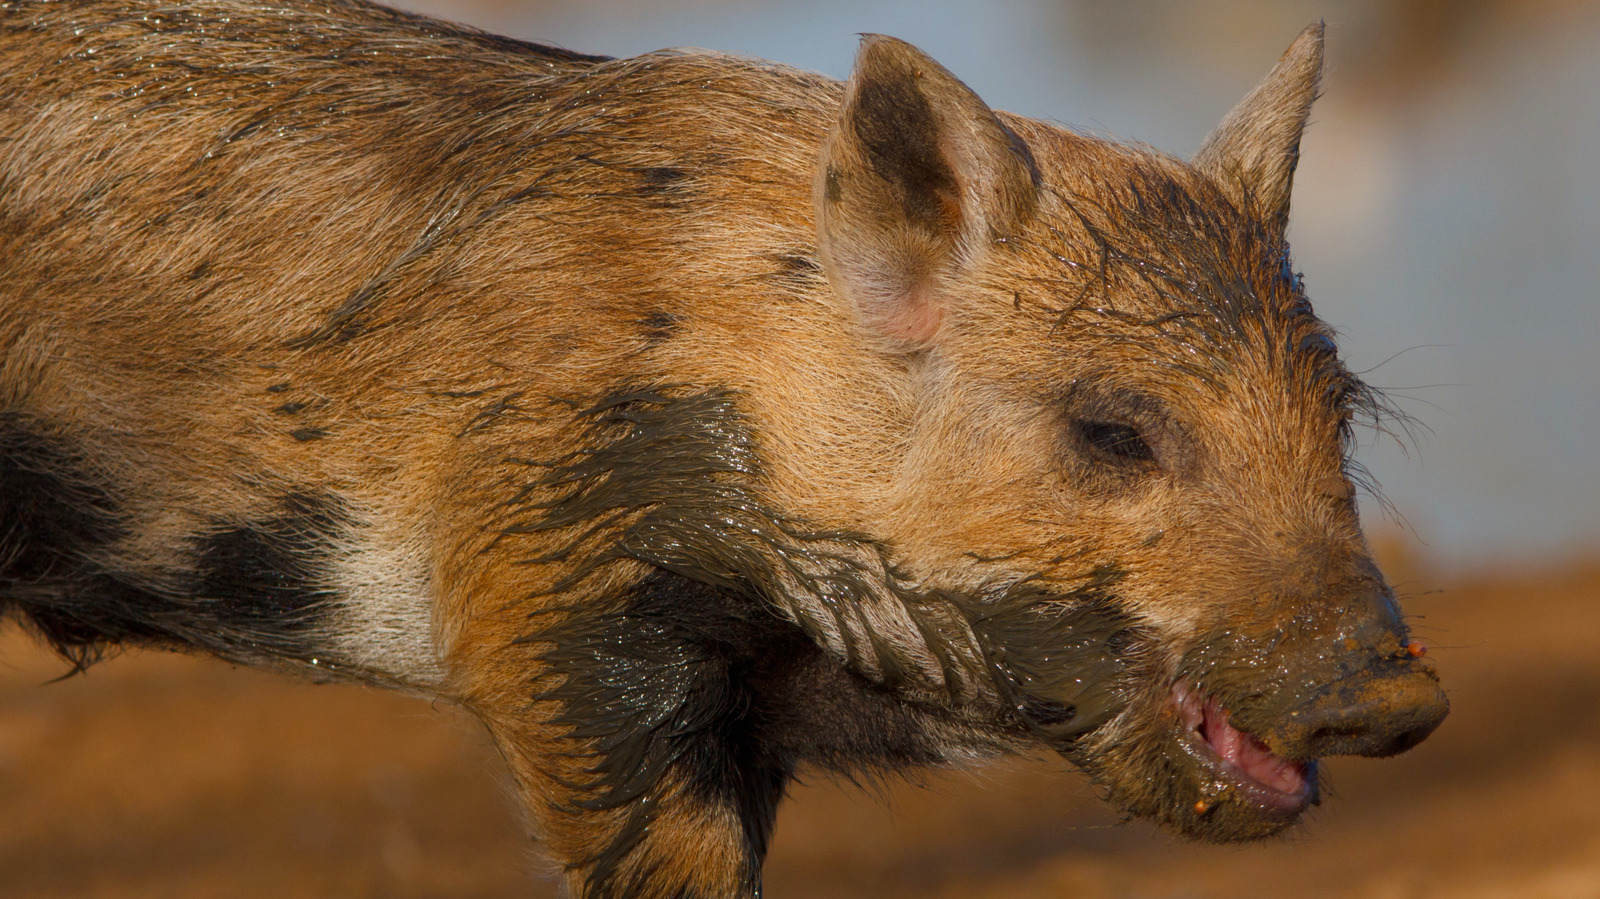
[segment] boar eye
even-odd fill
[[[1119,460],[1134,462],[1149,462],[1154,460],[1154,453],[1136,429],[1128,425],[1114,422],[1081,420],[1076,424],[1081,437],[1096,450]]]

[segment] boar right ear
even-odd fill
[[[1324,25],[1319,22],[1303,30],[1265,79],[1231,111],[1205,141],[1194,158],[1194,165],[1214,178],[1241,209],[1261,216],[1280,230],[1287,225],[1291,184],[1298,159],[1302,134],[1312,104],[1318,95],[1323,57]]]
[[[840,117],[824,145],[814,190],[820,250],[830,284],[851,303],[868,330],[900,349],[920,349],[934,344],[949,305],[954,279],[998,237],[1014,233],[1033,207],[1040,177],[1028,147],[966,85],[917,48],[891,37],[866,35],[846,89]]]

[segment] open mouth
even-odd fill
[[[1180,684],[1173,689],[1173,701],[1185,738],[1184,747],[1210,777],[1211,783],[1202,790],[1205,798],[1196,807],[1196,813],[1204,814],[1208,806],[1227,801],[1242,802],[1253,807],[1257,813],[1270,818],[1295,816],[1316,800],[1316,763],[1289,760],[1275,754],[1257,737],[1239,730],[1230,723],[1228,713],[1218,702]]]

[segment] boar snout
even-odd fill
[[[1319,799],[1319,758],[1336,755],[1389,756],[1413,747],[1436,729],[1448,712],[1448,702],[1420,644],[1411,642],[1391,592],[1364,555],[1350,554],[1323,591],[1313,592],[1304,584],[1276,593],[1275,618],[1217,631],[1189,652],[1163,705],[1174,726],[1166,760],[1173,773],[1166,795],[1168,820],[1185,833],[1205,839],[1224,841],[1257,838],[1284,828]]]
[[[1312,758],[1334,755],[1385,757],[1397,754],[1417,745],[1441,723],[1448,713],[1449,704],[1433,670],[1416,662],[1407,654],[1401,658],[1375,657],[1365,667],[1328,685],[1314,696],[1305,708],[1291,711],[1280,731],[1283,753],[1291,757]]]
[[[1393,596],[1380,582],[1354,592],[1362,598],[1347,606],[1331,632],[1315,632],[1285,646],[1287,659],[1301,658],[1304,675],[1279,691],[1277,701],[1268,704],[1276,723],[1267,726],[1268,740],[1281,755],[1307,760],[1331,755],[1392,756],[1417,745],[1437,727],[1448,713],[1448,701],[1420,643],[1412,643]]]
[[[1415,746],[1437,728],[1449,711],[1448,701],[1421,644],[1412,642],[1390,591],[1379,582],[1368,582],[1345,595],[1354,595],[1339,614],[1321,625],[1292,630],[1267,656],[1293,675],[1257,685],[1255,701],[1243,702],[1234,715],[1241,727],[1259,736],[1280,757],[1305,761],[1333,755],[1392,756]]]

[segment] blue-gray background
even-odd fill
[[[840,77],[848,75],[858,32],[890,33],[921,45],[997,107],[1189,155],[1232,104],[1254,85],[1302,26],[1321,17],[1327,21],[1329,65],[1297,179],[1290,239],[1319,313],[1339,329],[1346,358],[1423,424],[1409,448],[1387,438],[1365,441],[1361,455],[1403,517],[1401,524],[1365,500],[1369,532],[1403,539],[1425,556],[1456,565],[1545,560],[1600,549],[1600,157],[1600,4],[1571,0],[1220,0],[1198,3],[1140,0],[839,0],[732,2],[713,0],[402,0],[398,5],[512,35],[615,56],[690,45],[768,58]]]

